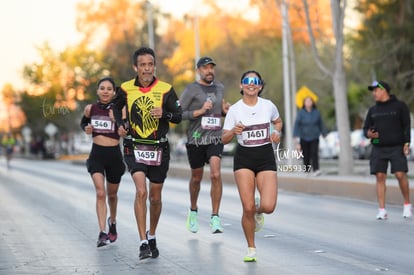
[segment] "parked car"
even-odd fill
[[[319,157],[322,159],[329,159],[333,158],[333,148],[330,147],[326,139],[322,136],[320,136],[319,141]]]
[[[233,141],[229,143],[224,145],[223,150],[223,155],[231,156],[234,155],[237,145],[237,141]]]
[[[326,137],[324,137],[320,136],[319,143],[319,157],[325,159],[335,159],[339,157],[339,135],[337,131],[333,131],[328,133]]]
[[[363,130],[361,129],[357,129],[359,130],[354,130],[351,134],[351,144],[353,149],[354,157],[354,158],[359,159],[369,159],[372,148],[372,145],[369,139],[364,136],[363,135]],[[410,151],[407,157],[409,161],[410,160],[414,160],[414,128],[411,128],[411,134]]]
[[[411,136],[410,147],[410,151],[407,157],[408,160],[414,160],[414,128],[411,128]]]
[[[92,136],[90,135],[88,135],[82,132],[80,132],[74,136],[73,145],[73,153],[76,154],[89,154],[90,150],[91,152],[92,144]]]
[[[363,135],[363,129],[357,129],[351,132],[351,146],[353,150],[353,155],[354,159],[369,159],[372,147],[370,140]]]
[[[171,145],[173,154],[179,157],[188,155],[187,154],[186,147],[187,137],[182,137],[178,139],[176,143],[174,143]]]

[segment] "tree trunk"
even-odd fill
[[[332,71],[329,66],[325,66],[320,58],[312,28],[312,24],[310,20],[309,11],[307,0],[303,0],[306,16],[306,20],[313,54],[317,65],[322,72],[331,77],[332,81],[335,104],[335,108],[336,122],[338,131],[340,147],[339,157],[338,172],[341,175],[348,175],[353,173],[353,158],[352,149],[350,143],[350,127],[347,94],[346,76],[344,68],[343,54],[344,38],[343,32],[345,11],[346,7],[346,0],[331,0],[331,10],[333,29],[336,42],[333,69]]]
[[[350,143],[350,129],[349,114],[347,100],[347,92],[346,77],[345,73],[343,69],[342,62],[337,62],[336,64],[337,68],[335,69],[332,81],[334,93],[335,101],[335,111],[337,126],[338,131],[340,147],[338,169],[339,175],[348,175],[353,173],[353,158],[352,149]]]
[[[332,82],[334,91],[335,105],[336,118],[340,147],[339,157],[338,172],[341,175],[345,175],[352,174],[353,170],[353,158],[352,149],[350,143],[350,129],[349,114],[347,96],[347,91],[346,76],[344,68],[343,52],[344,40],[343,27],[344,29],[344,21],[346,5],[346,0],[341,1],[335,0],[331,0],[331,10],[334,33],[336,40],[335,59],[334,72],[332,78]]]

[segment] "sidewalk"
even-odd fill
[[[332,161],[321,161],[321,165],[322,175],[316,176],[307,175],[302,172],[278,172],[278,181],[279,189],[289,191],[313,194],[344,197],[377,202],[375,184],[375,176],[369,174],[368,161],[356,161],[354,170],[356,175],[344,176],[337,175],[337,165],[333,159]],[[403,200],[397,181],[393,176],[389,175],[386,182],[387,186],[386,200],[387,204],[403,205]],[[188,178],[190,177],[190,168],[186,161],[181,160],[177,161],[175,160],[170,162],[169,176]],[[222,172],[222,182],[228,184],[234,184],[233,172],[229,160],[223,159]],[[203,180],[209,181],[209,167],[205,166]],[[414,200],[414,182],[410,181],[410,198]],[[409,165],[414,167],[414,162]],[[414,171],[414,168],[409,170]]]

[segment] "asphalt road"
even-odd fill
[[[118,222],[119,241],[103,248],[96,248],[96,240],[98,232],[95,209],[95,194],[90,178],[83,165],[74,165],[70,162],[15,159],[8,171],[2,158],[0,164],[0,219],[1,223],[0,246],[0,274],[261,274],[413,274],[414,219],[403,219],[401,207],[393,204],[389,208],[389,219],[385,221],[375,221],[376,204],[369,201],[319,194],[307,194],[280,189],[277,212],[265,216],[265,228],[256,234],[258,263],[246,263],[242,261],[246,246],[240,223],[241,207],[236,188],[233,184],[225,184],[221,209],[221,217],[226,231],[222,234],[211,234],[208,227],[210,208],[208,182],[203,182],[199,204],[201,229],[196,235],[185,230],[185,222],[189,201],[187,187],[188,179],[170,176],[165,185],[163,195],[163,211],[157,233],[157,239],[160,251],[160,258],[140,261],[138,257],[138,239],[133,210],[134,188],[128,173],[123,177],[119,193]]]

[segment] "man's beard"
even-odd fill
[[[206,75],[203,79],[204,82],[208,84],[212,84],[214,80],[214,75]],[[207,78],[210,77],[212,78]]]

